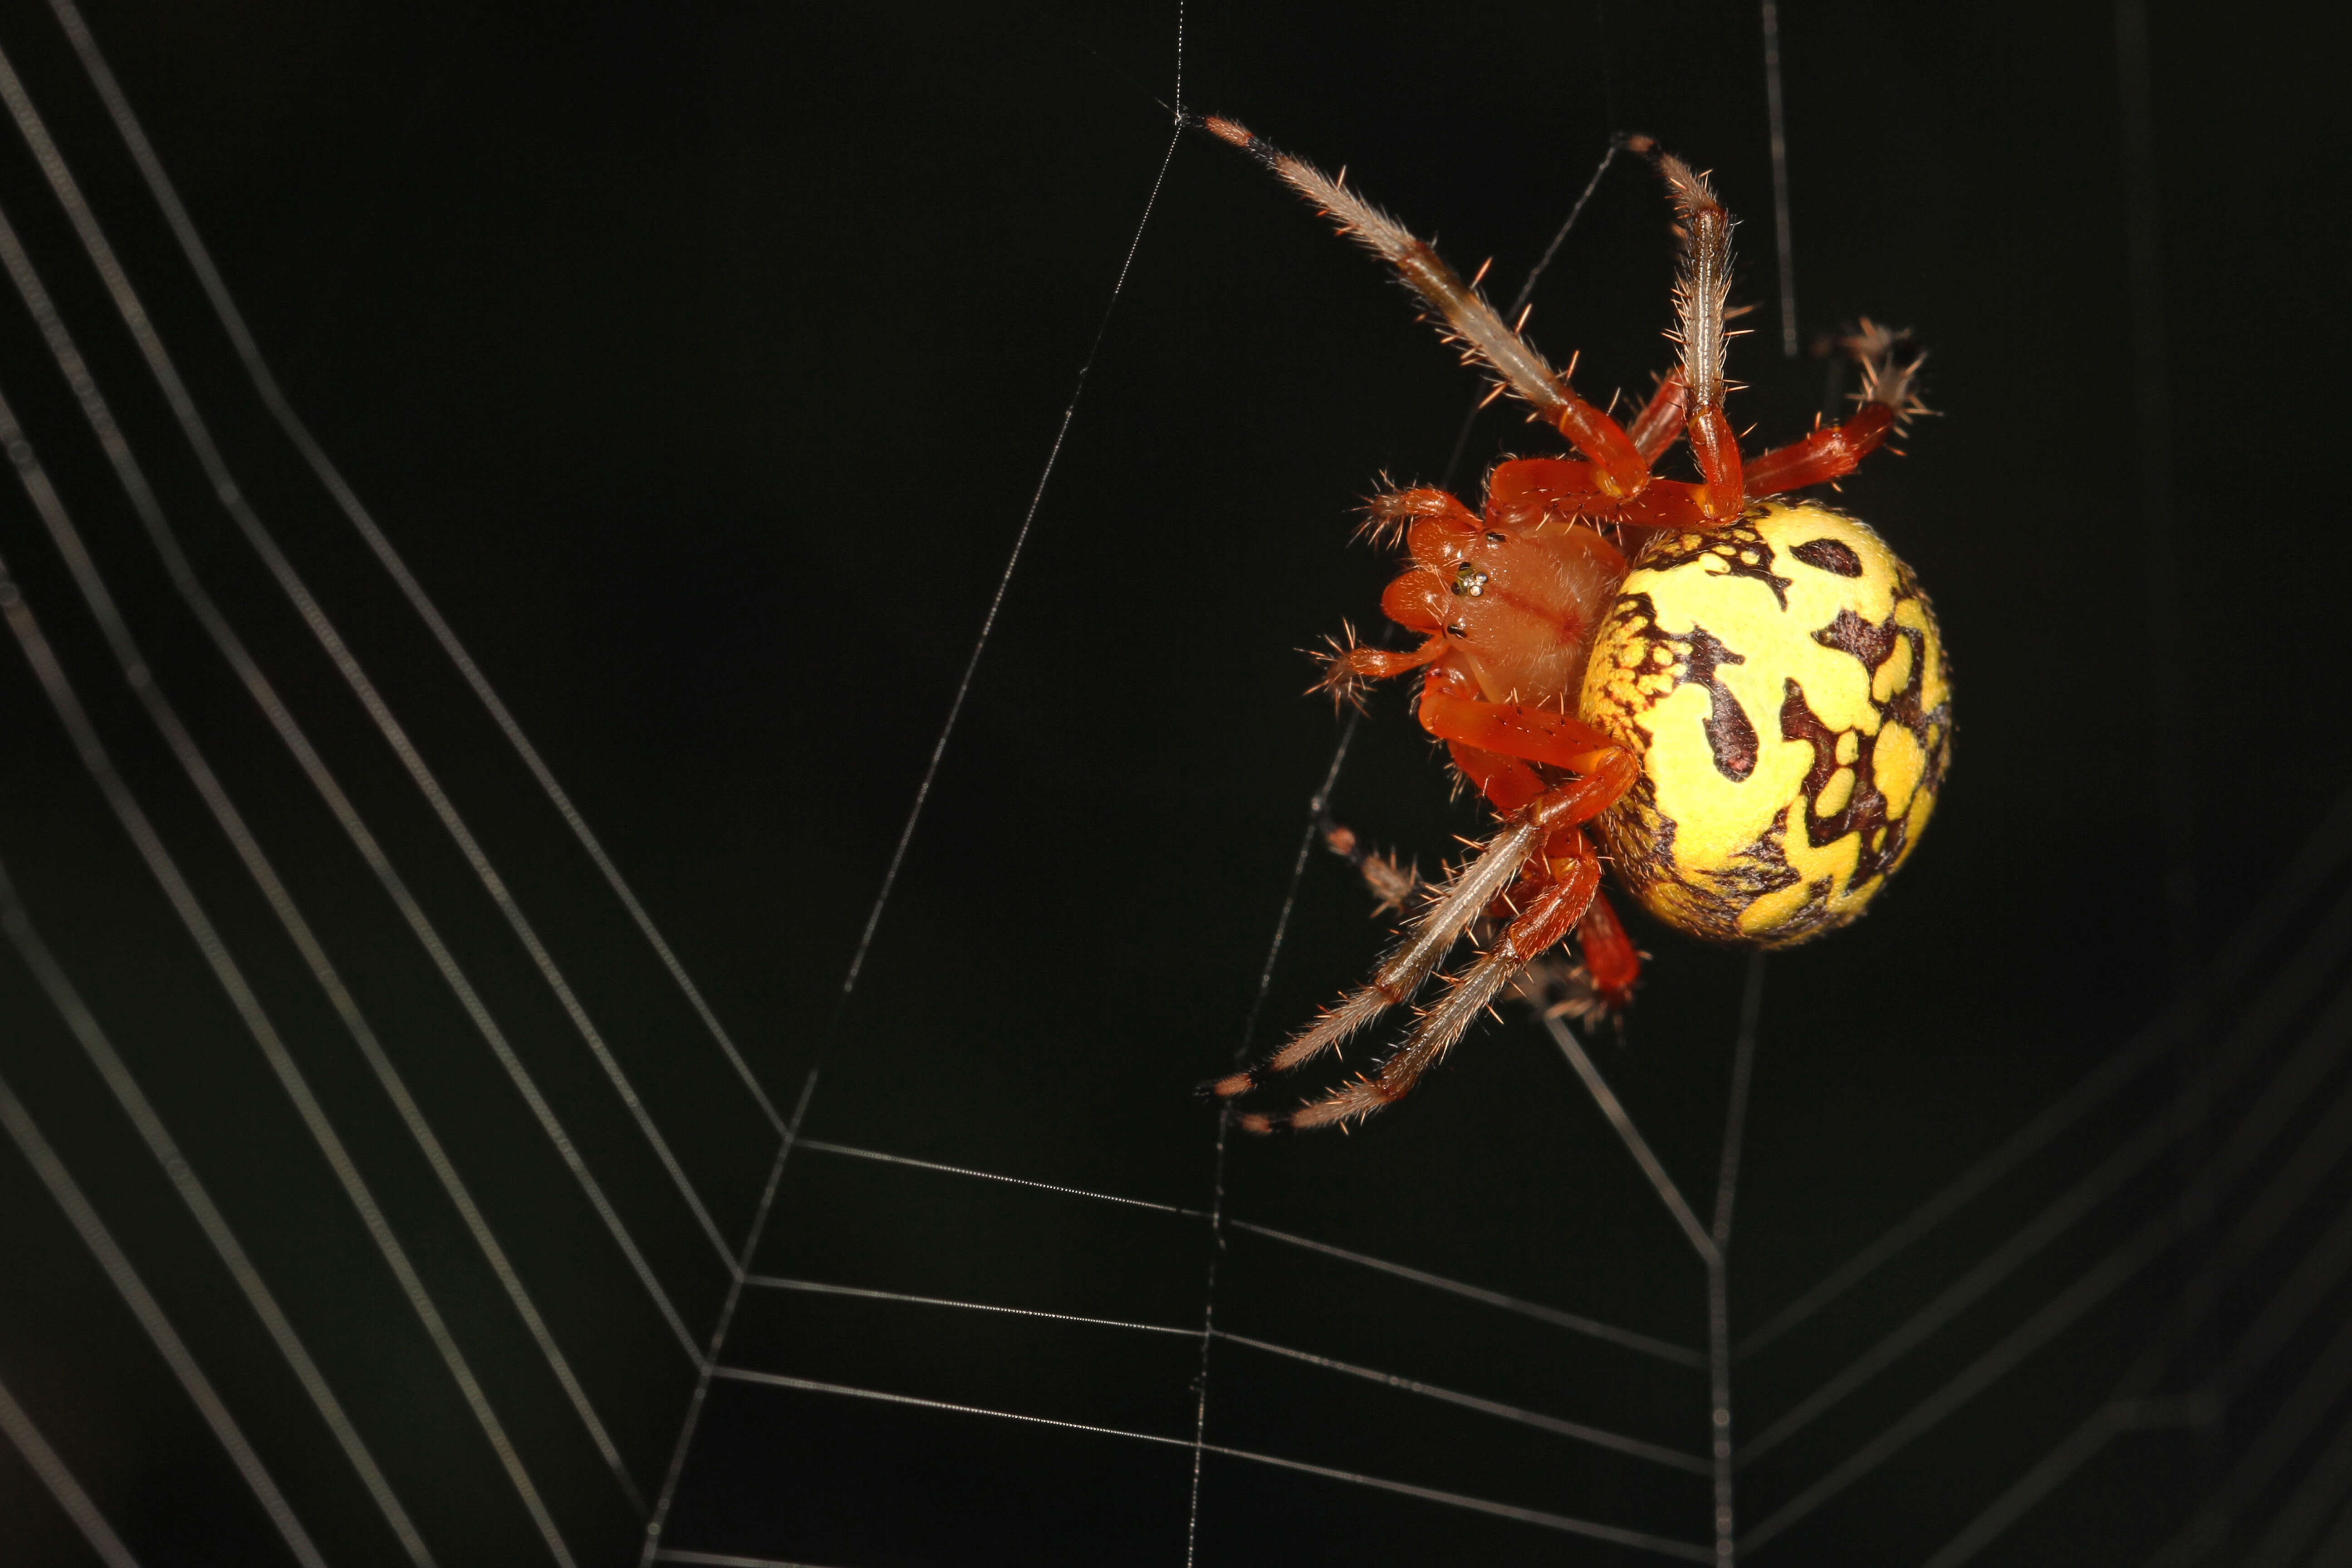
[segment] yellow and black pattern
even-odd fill
[[[1655,536],[1640,552],[1595,641],[1582,689],[1582,716],[1640,756],[1643,770],[1632,791],[1598,821],[1599,834],[1629,889],[1659,918],[1703,938],[1745,946],[1783,947],[1853,921],[1909,853],[1930,815],[1950,758],[1949,668],[1931,607],[1906,568],[1866,525],[1817,504],[1774,502],[1754,506],[1738,524],[1715,533]]]

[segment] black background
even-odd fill
[[[1153,194],[1174,89],[1175,16],[1043,6],[92,5],[89,19],[295,404],[475,651],[787,1108],[819,1045],[839,982],[1137,223]],[[1956,662],[1958,743],[1951,785],[1919,853],[1855,930],[1769,963],[1734,1277],[1735,1321],[1753,1323],[1897,1218],[2155,1014],[2181,977],[2168,951],[2159,761],[2185,767],[2200,943],[2229,931],[2338,793],[2344,131],[2323,58],[2285,16],[2157,8],[2157,170],[2185,674],[2167,691],[2152,659],[2114,19],[2105,6],[1893,7],[1803,0],[1783,7],[1796,288],[1802,337],[1866,314],[1907,326],[1933,351],[1927,395],[1940,415],[1843,488],[1933,595]],[[1349,541],[1381,473],[1433,481],[1478,389],[1380,272],[1244,158],[1186,138],[1157,199],[873,955],[811,1104],[823,1140],[1192,1207],[1211,1202],[1213,1118],[1189,1097],[1233,1056],[1336,727],[1299,649],[1370,619],[1389,569]],[[1810,423],[1821,362],[1779,355],[1765,101],[1752,6],[1613,4],[1311,11],[1191,7],[1183,93],[1350,178],[1507,297],[1556,228],[1614,128],[1644,129],[1704,165],[1745,220],[1734,370],[1756,447]],[[0,847],[31,908],[349,1395],[444,1562],[533,1561],[533,1539],[445,1377],[188,942],[106,813],[19,659],[0,659]],[[92,195],[257,500],[381,679],[601,1017],[656,1116],[740,1236],[773,1152],[762,1123],[430,645],[260,409],[111,142],[46,8],[13,7],[0,37]],[[508,1226],[643,1478],[658,1478],[692,1377],[562,1189],[427,969],[258,721],[170,596],[22,310],[0,308],[0,379],[85,525],[159,668]],[[1556,1054],[1523,1020],[1487,1028],[1412,1098],[1355,1137],[1236,1144],[1226,1170],[1231,1214],[1694,1344],[1704,1331],[1697,1265]],[[1181,1550],[1191,1456],[723,1389],[689,1468],[674,1543],[839,1563],[1171,1560]],[[12,141],[0,191],[185,525],[200,562],[583,1121],[693,1317],[724,1292],[499,922],[203,487],[37,172]],[[585,1561],[626,1560],[635,1526],[103,648],[12,485],[0,548],[338,1116],[469,1325]],[[258,1561],[268,1530],[53,1206],[12,1153],[0,1371],[149,1562]],[[1166,1323],[1198,1323],[1206,1252],[1199,1228],[1001,1206],[995,1192],[795,1155],[764,1253],[770,1272]],[[0,1063],[211,1363],[336,1563],[394,1561],[388,1538],[34,984],[0,963]],[[1234,1331],[1699,1447],[1705,1385],[1343,1275],[1228,1252],[1218,1311]],[[1221,1346],[1210,1381],[1210,1437],[1238,1447],[1654,1530],[1704,1536],[1705,1487],[1533,1447],[1515,1431],[1358,1407],[1359,1394]],[[801,1375],[1190,1437],[1192,1344],[1144,1353],[753,1296],[731,1353]],[[1202,1495],[1202,1561],[1593,1560],[1613,1550],[1410,1501],[1213,1462]],[[1591,393],[1644,388],[1664,359],[1669,238],[1653,183],[1613,171],[1537,292],[1531,335]],[[1601,1063],[1685,1190],[1710,1189],[1744,961],[1644,927],[1655,958],[1622,1046]],[[2063,1427],[2067,1359],[2021,1405],[1961,1420],[1781,1549],[1824,1563],[1922,1557]],[[1334,808],[1431,868],[1477,817],[1391,695],[1360,734]],[[1334,863],[1310,863],[1258,1044],[1359,974],[1381,939]],[[27,1470],[0,1451],[8,1560],[75,1563],[81,1549]],[[1914,1294],[1967,1264],[2008,1222],[1939,1237],[1892,1272]],[[2127,1515],[2189,1462],[2176,1451],[2103,1475],[2093,1510]],[[1743,1407],[1776,1410],[1834,1363],[1840,1341],[1742,1384]],[[1506,405],[1472,451],[1550,450]],[[2026,1535],[2018,1560],[2065,1560],[2081,1542]]]

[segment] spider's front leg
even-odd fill
[[[1357,642],[1351,626],[1344,647],[1335,642],[1329,653],[1318,655],[1326,668],[1316,689],[1330,692],[1336,701],[1360,703],[1364,688],[1372,681],[1391,679],[1431,665],[1444,656],[1447,647],[1443,616],[1429,613],[1416,573],[1408,572],[1391,584],[1382,598],[1383,613],[1394,623],[1425,634],[1422,646],[1410,651],[1390,650]],[[1478,518],[1450,493],[1433,488],[1418,488],[1378,495],[1370,505],[1364,532],[1381,543],[1410,534],[1417,521],[1433,519],[1444,529],[1473,534],[1481,527]]]

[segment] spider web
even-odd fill
[[[1564,1065],[1483,1040],[1379,1137],[1209,1148],[1206,1120],[1157,1115],[1180,1045],[1296,1015],[1360,963],[1361,900],[1303,840],[1235,871],[1215,842],[1280,843],[1275,811],[1152,827],[1165,798],[1105,779],[1014,699],[1129,618],[1088,591],[1134,556],[1097,539],[1140,482],[1122,433],[1169,420],[1151,365],[1197,370],[1162,233],[1222,201],[1159,124],[1137,130],[1133,204],[1091,277],[1070,264],[1093,342],[1000,540],[1015,542],[908,775],[920,779],[875,900],[842,900],[839,1004],[805,1005],[793,1049],[734,1033],[669,942],[362,499],[284,396],[73,6],[58,0],[55,34],[9,37],[3,95],[30,158],[0,195],[0,251],[26,314],[0,350],[1,429],[27,500],[8,516],[1,598],[26,666],[8,694],[19,753],[0,920],[17,952],[0,1115],[23,1162],[7,1188],[18,1252],[0,1393],[31,1561],[172,1562],[223,1543],[242,1561],[824,1563],[1158,1556],[1721,1560],[1717,1431],[1736,1434],[1737,1552],[1831,1556],[1865,1540],[1939,1565],[2053,1541],[2165,1465],[2179,1477],[2127,1543],[2150,1560],[2335,1561],[2349,1544],[2345,1135],[2352,1127],[2352,805],[2338,805],[2176,1004],[2015,1120],[1891,1225],[1745,1309],[1729,1230],[1748,1085],[1833,1022],[1780,1000],[1794,964],[1662,963],[1638,1055],[1549,1031]],[[1235,779],[1292,757],[1320,810],[1407,824],[1426,768],[1373,723],[1324,761],[1252,733]],[[1147,781],[1209,764],[1111,713],[1086,735]],[[1103,856],[1003,867],[1027,845],[1093,838],[1146,863],[1106,931]],[[1094,984],[1098,1003],[1045,1031],[1033,987]],[[1278,584],[1328,554],[1265,540],[1250,569]],[[1255,635],[1201,675],[1245,684]],[[983,891],[1015,940],[968,930]],[[1228,914],[1279,907],[1275,941]]]

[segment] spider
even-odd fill
[[[1406,651],[1348,642],[1329,653],[1320,687],[1346,700],[1372,682],[1421,672],[1416,715],[1501,825],[1442,885],[1423,892],[1392,863],[1366,856],[1343,828],[1330,837],[1391,906],[1419,894],[1422,905],[1372,976],[1264,1060],[1209,1086],[1220,1099],[1243,1094],[1339,1045],[1423,986],[1466,931],[1482,945],[1377,1068],[1285,1115],[1243,1114],[1249,1131],[1350,1124],[1404,1095],[1506,987],[1585,1016],[1617,1016],[1630,1002],[1642,960],[1601,887],[1605,855],[1626,890],[1667,924],[1712,942],[1751,948],[1785,947],[1853,921],[1916,846],[1949,765],[1949,674],[1933,611],[1905,564],[1862,522],[1811,500],[1767,500],[1843,476],[1923,408],[1915,392],[1922,357],[1869,321],[1843,345],[1863,366],[1859,406],[1847,419],[1745,460],[1723,410],[1732,221],[1706,175],[1643,136],[1620,139],[1660,174],[1677,223],[1676,364],[1628,426],[1588,402],[1426,244],[1332,178],[1223,117],[1195,123],[1250,153],[1390,265],[1445,324],[1447,337],[1565,438],[1580,457],[1514,458],[1493,468],[1480,510],[1435,488],[1392,489],[1370,502],[1370,534],[1404,546],[1411,564],[1382,594],[1381,611],[1421,640]],[[1656,477],[1653,468],[1678,438],[1689,447],[1696,482]],[[1581,965],[1543,960],[1574,932]]]

